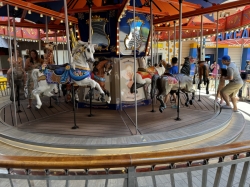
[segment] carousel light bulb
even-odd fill
[[[0,2],[0,6],[3,6],[3,2]]]
[[[246,30],[248,27],[249,26],[246,26]]]
[[[210,13],[209,16],[212,16],[212,13]]]
[[[208,31],[208,29],[205,30]]]
[[[187,18],[187,21],[189,21],[189,18]]]
[[[28,14],[31,14],[31,10],[28,10]]]
[[[71,21],[69,24],[70,25],[72,25]]]
[[[40,14],[40,17],[43,17],[43,14]]]
[[[54,19],[52,16],[51,18],[52,22]]]
[[[59,21],[62,23],[63,23],[63,20]]]
[[[18,7],[16,5],[14,9],[17,11],[18,9]]]

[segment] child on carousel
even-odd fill
[[[12,58],[8,58],[8,62],[10,63],[10,67],[8,71],[7,72],[7,80],[10,85],[11,76],[12,68],[12,64],[14,69],[15,68],[16,68],[22,71],[24,76],[24,80],[23,81],[25,86],[26,84],[26,73],[23,68],[23,61],[21,57],[19,55],[19,51],[15,51],[17,52],[16,56],[13,49],[12,51]],[[15,57],[17,56],[17,61]]]

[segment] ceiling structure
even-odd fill
[[[10,4],[10,15],[21,18],[21,21],[16,25],[20,27],[36,28],[45,29],[45,20],[47,16],[49,30],[52,29],[64,30],[65,27],[64,22],[65,21],[63,0],[0,0],[0,16],[7,16],[6,4]],[[216,23],[216,14],[213,13],[219,10],[222,17],[229,16],[240,10],[235,8],[237,7],[243,9],[246,4],[250,4],[250,0],[183,0],[183,30],[190,32],[200,29],[200,17],[199,15],[205,12],[204,17],[204,29],[211,29],[215,27]],[[155,31],[166,32],[173,30],[173,21],[178,20],[179,14],[179,0],[153,0],[153,5],[154,23],[156,27]],[[133,0],[92,0],[92,13],[113,10],[119,10],[118,17],[128,11],[133,11]],[[77,18],[78,13],[87,13],[89,10],[89,0],[67,0],[67,5],[70,25],[79,23]],[[150,14],[149,0],[136,0],[136,13]],[[0,26],[7,26],[7,21],[0,20]],[[235,3],[232,9],[226,3]],[[226,12],[223,9],[228,8]],[[177,23],[177,30],[178,28],[178,21]]]

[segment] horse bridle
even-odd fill
[[[105,69],[104,73],[108,73],[112,68],[112,62],[111,61],[107,61],[105,64]],[[108,65],[111,64],[109,69],[107,71],[106,69],[106,65]]]

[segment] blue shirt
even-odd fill
[[[178,66],[173,66],[169,69],[169,73],[172,74],[178,74],[179,73],[178,68]]]

